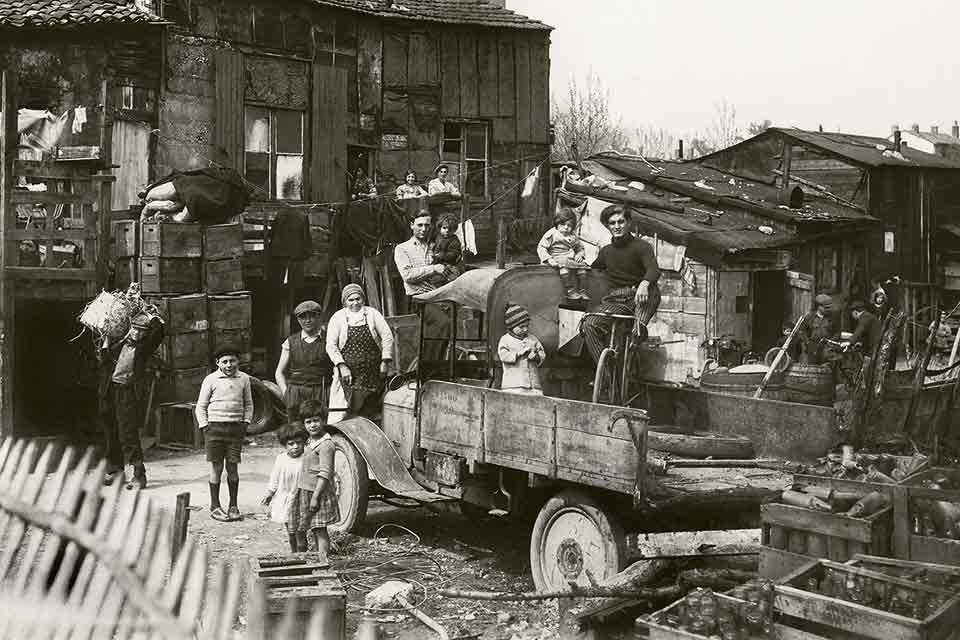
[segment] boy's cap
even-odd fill
[[[530,321],[530,315],[526,309],[517,305],[509,305],[505,313],[505,325],[508,330],[510,330],[520,325]]]
[[[308,313],[315,313],[319,314],[323,311],[321,305],[315,301],[311,300],[306,300],[297,305],[294,311],[294,316],[299,316]]]
[[[239,358],[241,354],[241,352],[239,348],[233,345],[221,345],[214,353],[214,357],[215,361],[219,359],[224,356],[229,355],[235,356]]]

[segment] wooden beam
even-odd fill
[[[13,436],[13,388],[14,382],[13,361],[13,287],[8,285],[5,265],[10,258],[11,243],[7,237],[8,227],[15,228],[15,209],[10,200],[13,183],[13,165],[16,154],[17,131],[15,115],[17,108],[15,94],[15,79],[12,71],[0,70],[0,143],[0,435]]]

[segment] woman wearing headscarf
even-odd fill
[[[376,413],[382,387],[383,377],[387,372],[393,357],[393,337],[391,329],[379,311],[365,304],[365,295],[360,285],[353,283],[344,286],[341,297],[343,308],[334,313],[328,324],[326,343],[327,352],[334,366],[330,395],[328,423],[333,424],[350,415],[372,416]]]

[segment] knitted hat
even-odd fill
[[[306,313],[314,313],[319,314],[322,312],[322,308],[320,304],[313,300],[306,300],[297,305],[294,311],[294,316],[299,316]]]
[[[358,284],[354,283],[350,283],[345,286],[342,291],[341,298],[343,304],[346,304],[347,298],[354,294],[360,294],[361,298],[365,299],[365,294],[363,288]]]
[[[507,330],[511,330],[519,325],[530,322],[530,315],[526,309],[517,305],[509,305],[506,310],[504,319]]]

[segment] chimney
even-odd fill
[[[911,131],[914,133],[919,133],[920,129],[919,124],[915,123],[911,125]]]
[[[952,127],[951,134],[954,138],[960,138],[960,123],[956,120],[955,120]]]
[[[684,143],[682,139],[679,139],[678,144],[678,159],[683,160],[684,158]]]
[[[933,134],[938,134],[939,132],[939,127],[936,125],[932,125],[930,128],[930,133]]]
[[[901,132],[899,128],[895,125],[893,129],[893,149],[898,152],[901,148]]]

